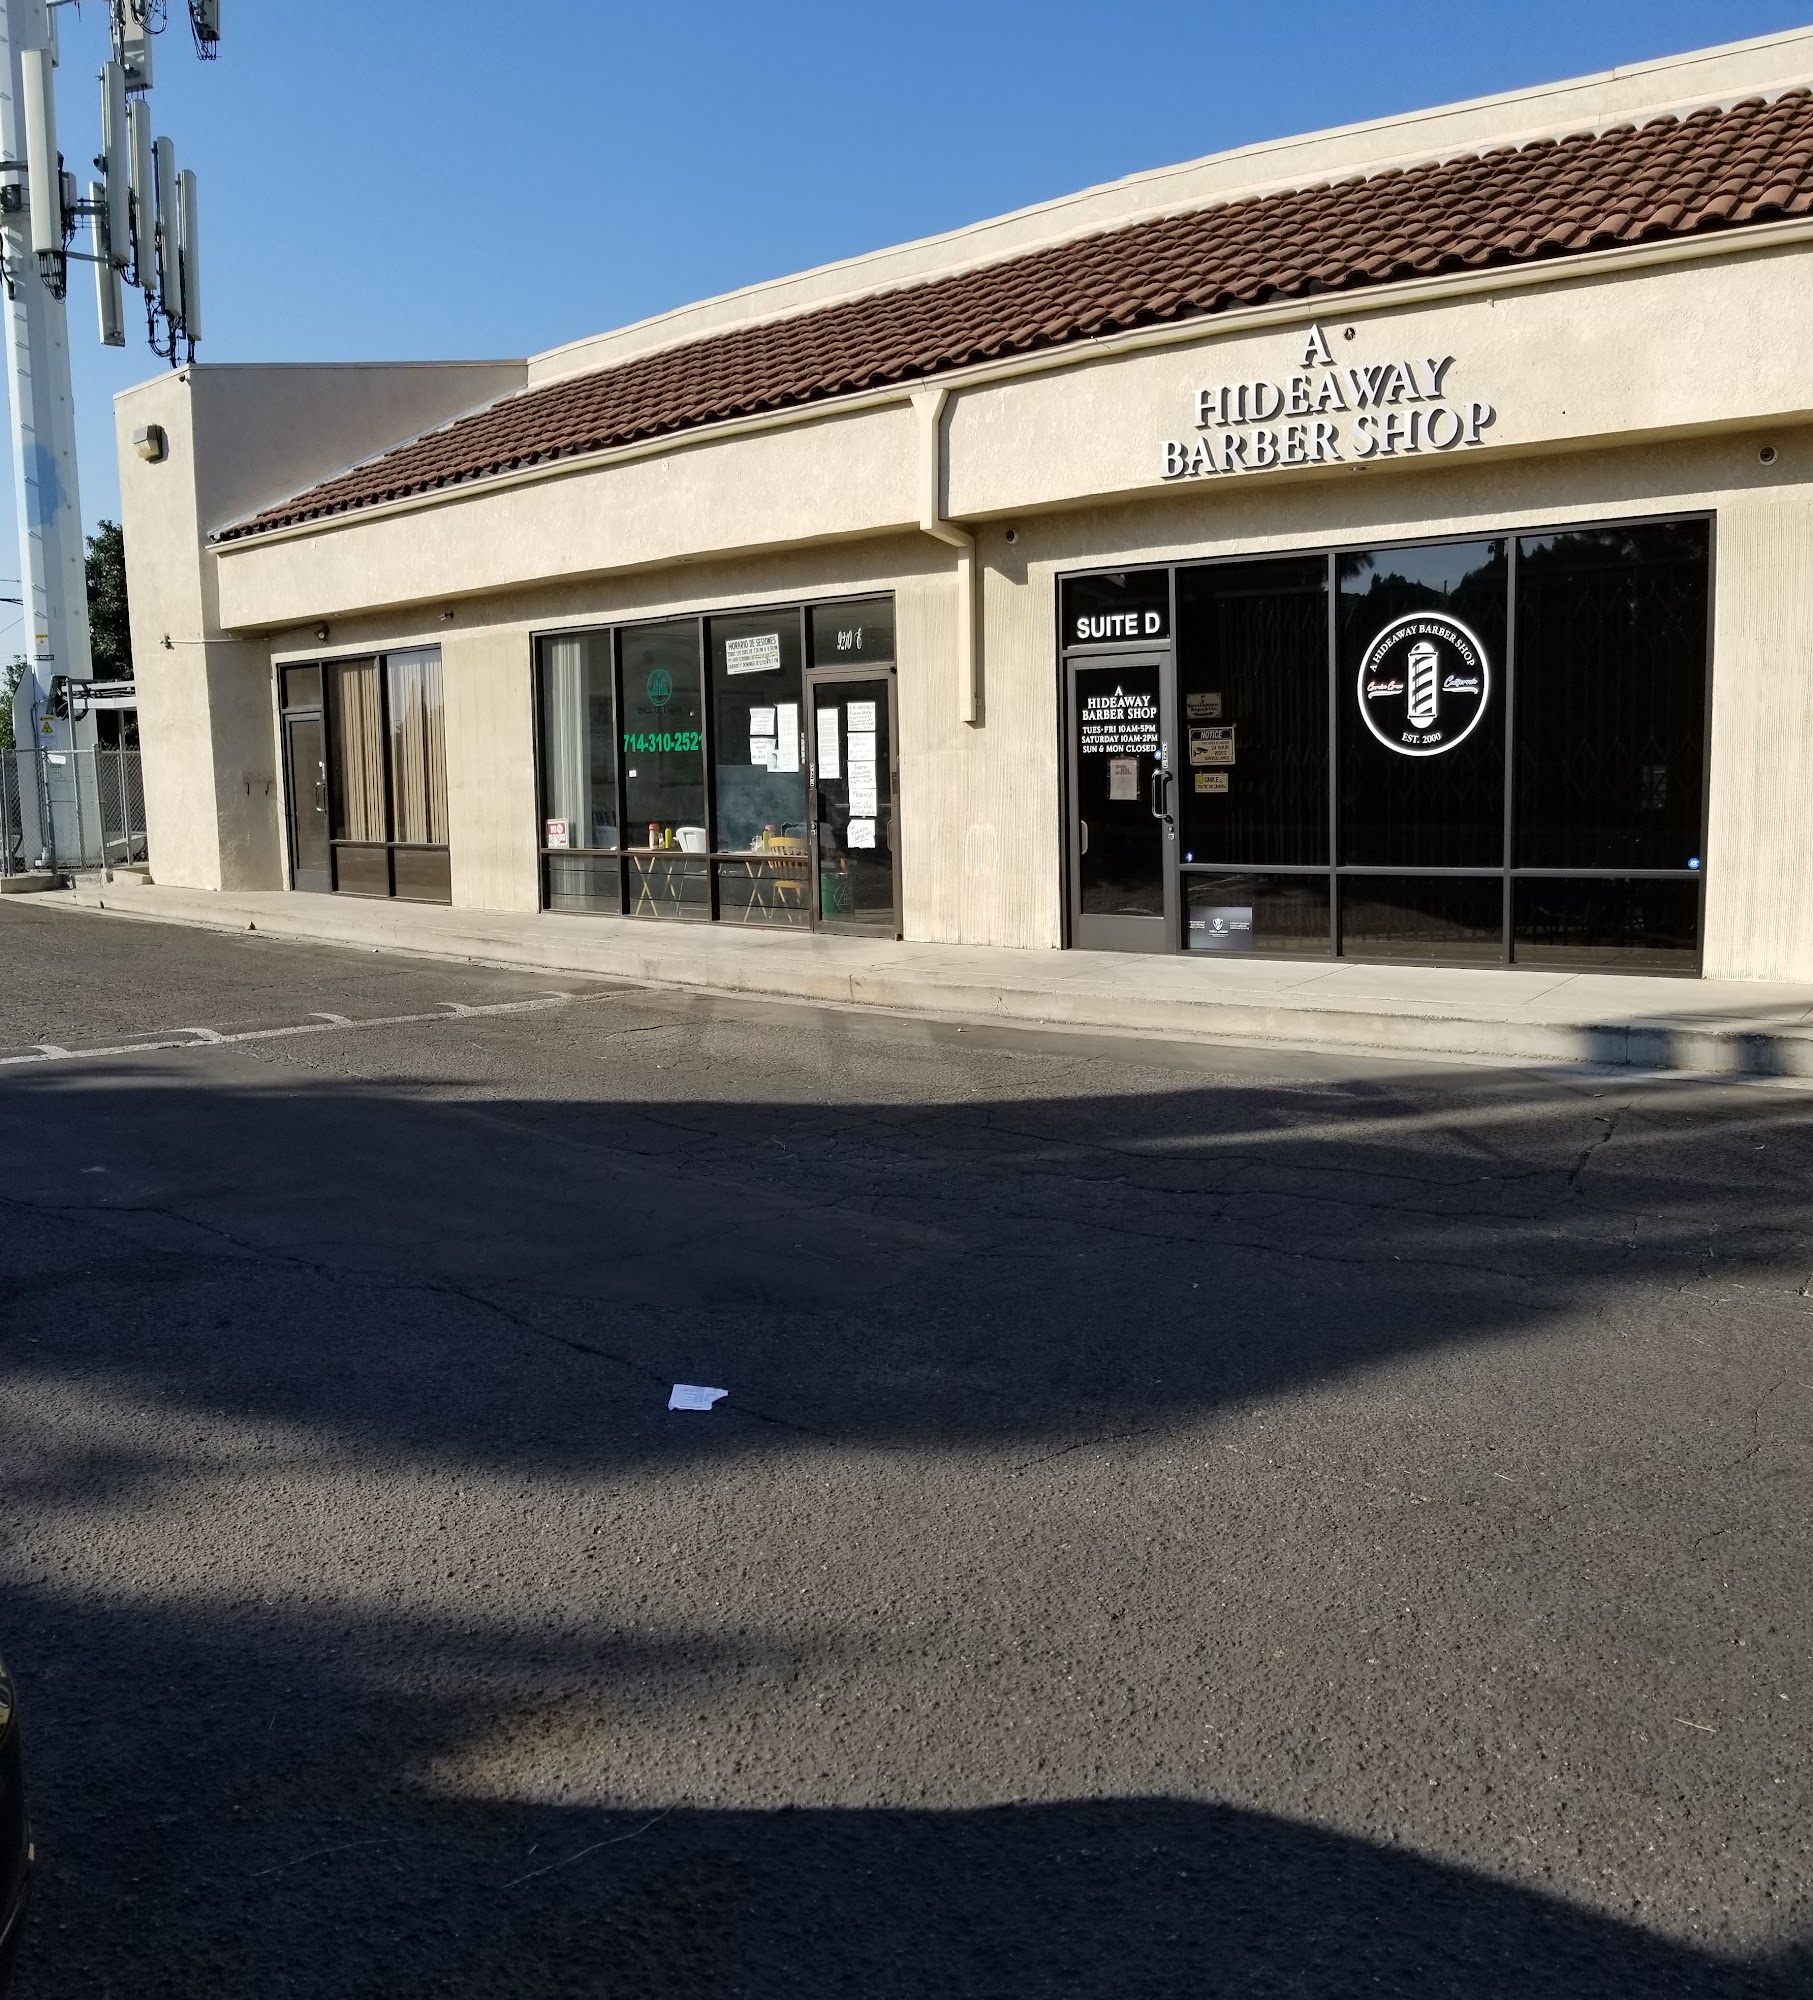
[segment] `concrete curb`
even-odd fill
[[[136,920],[364,950],[759,1000],[822,1004],[958,1023],[1015,1025],[1178,1041],[1517,1063],[1751,1077],[1813,1077],[1813,1026],[1757,1026],[1653,1018],[1545,1020],[1408,1001],[1388,1007],[1142,991],[1136,987],[915,972],[910,965],[844,967],[740,952],[734,937],[690,954],[659,951],[642,940],[550,924],[517,941],[436,911],[436,929],[427,934],[385,914],[386,905],[359,905],[356,923],[323,921],[317,903],[336,910],[330,898],[273,897],[251,917],[230,906],[213,910],[165,903],[158,890],[77,887],[41,899],[39,904]]]

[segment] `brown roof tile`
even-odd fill
[[[1205,207],[1025,253],[995,265],[815,308],[789,319],[727,331],[521,392],[340,475],[223,532],[224,541],[746,415],[765,413],[1130,329],[1263,303],[1813,213],[1813,94],[1803,89],[1734,106]]]

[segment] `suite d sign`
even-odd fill
[[[1479,446],[1497,417],[1491,403],[1452,398],[1449,381],[1456,357],[1403,355],[1380,361],[1338,364],[1323,327],[1310,327],[1297,368],[1280,380],[1255,380],[1200,389],[1195,393],[1195,438],[1162,441],[1162,477],[1166,480],[1435,453]]]

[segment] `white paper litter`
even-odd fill
[[[667,1410],[708,1411],[718,1402],[729,1394],[726,1389],[679,1383],[672,1387]]]

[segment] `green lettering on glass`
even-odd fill
[[[626,752],[640,754],[654,754],[663,752],[696,754],[702,750],[702,733],[697,731],[657,732],[638,732],[624,731],[623,746]]]

